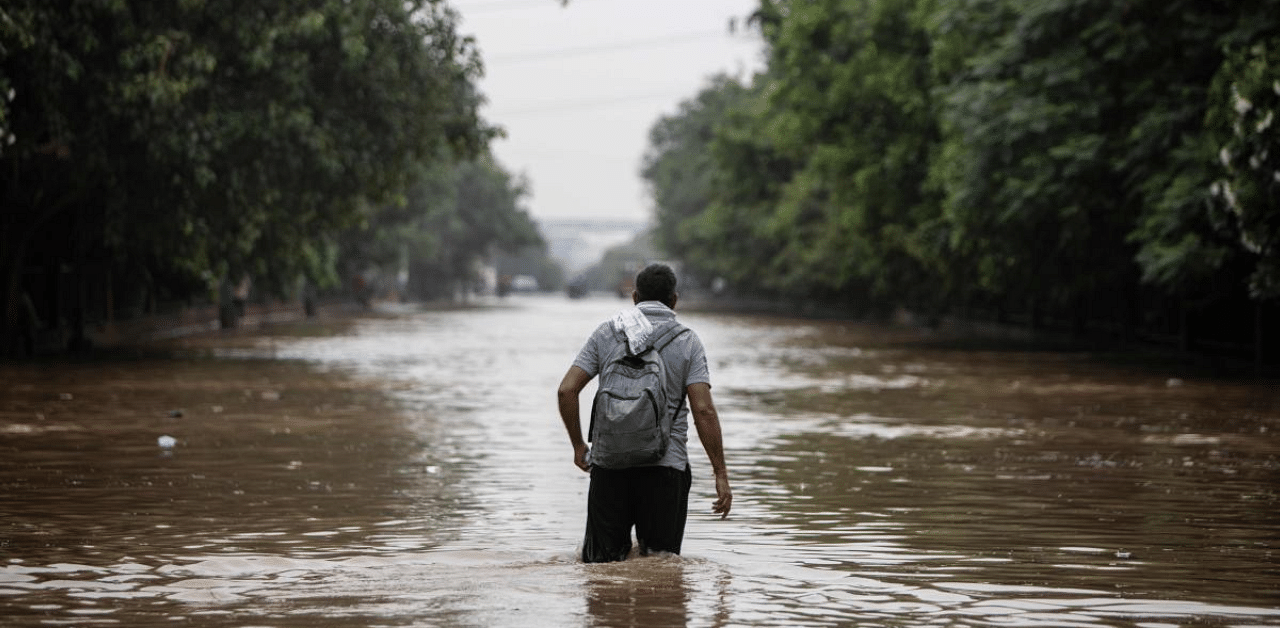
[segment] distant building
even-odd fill
[[[550,219],[538,221],[540,230],[548,245],[548,254],[564,268],[567,277],[575,276],[597,263],[609,248],[629,242],[648,227],[645,222],[602,219]]]

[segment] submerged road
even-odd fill
[[[861,324],[695,313],[681,315],[707,345],[735,495],[733,515],[725,522],[709,513],[714,491],[702,448],[693,442],[694,482],[684,556],[582,566],[574,557],[584,521],[587,476],[578,471],[555,409],[554,388],[593,326],[625,305],[619,300],[527,296],[466,309],[371,317],[325,333],[307,327],[179,343],[172,355],[0,365],[0,626],[621,626],[1280,626],[1280,391],[1272,384],[1199,376],[1168,366],[1101,361],[1087,354],[941,342],[920,332]]]

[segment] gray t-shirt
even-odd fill
[[[682,471],[688,466],[687,442],[688,438],[688,403],[679,403],[685,398],[687,386],[697,383],[710,383],[709,373],[705,351],[701,339],[691,330],[672,341],[661,353],[667,365],[667,380],[664,385],[673,410],[676,404],[682,407],[672,426],[671,437],[666,453],[657,465],[670,467]],[[573,363],[593,378],[598,375],[602,367],[602,363],[623,340],[615,330],[612,321],[604,321],[592,334],[582,348]],[[654,327],[675,319],[675,313],[661,302],[646,301],[637,306]]]

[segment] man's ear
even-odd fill
[[[675,309],[679,297],[679,293],[674,293],[671,298],[671,301],[668,307],[673,310]]]
[[[633,300],[633,304],[637,304],[640,302],[640,298],[638,292],[638,291],[633,290],[632,296]]]

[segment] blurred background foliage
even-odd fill
[[[519,202],[526,187],[489,158],[488,143],[499,132],[476,114],[482,99],[475,84],[483,68],[473,41],[458,34],[456,12],[435,0],[344,0],[253,2],[222,0],[135,2],[124,0],[7,0],[0,7],[0,295],[4,352],[12,352],[34,328],[81,327],[91,310],[154,311],[160,304],[222,298],[247,280],[259,296],[329,288],[381,268],[422,269],[436,282],[419,279],[420,292],[442,292],[469,279],[473,263],[492,248],[539,246],[536,230]]]
[[[1263,328],[1280,331],[1274,305],[1280,289],[1280,154],[1275,116],[1280,106],[1280,2],[1270,0],[762,0],[751,20],[766,40],[767,66],[748,82],[720,76],[653,126],[642,170],[656,204],[656,244],[704,281],[720,278],[736,296],[826,304],[869,315],[906,309],[933,319],[956,315],[1086,331],[1243,344],[1261,350]]]

